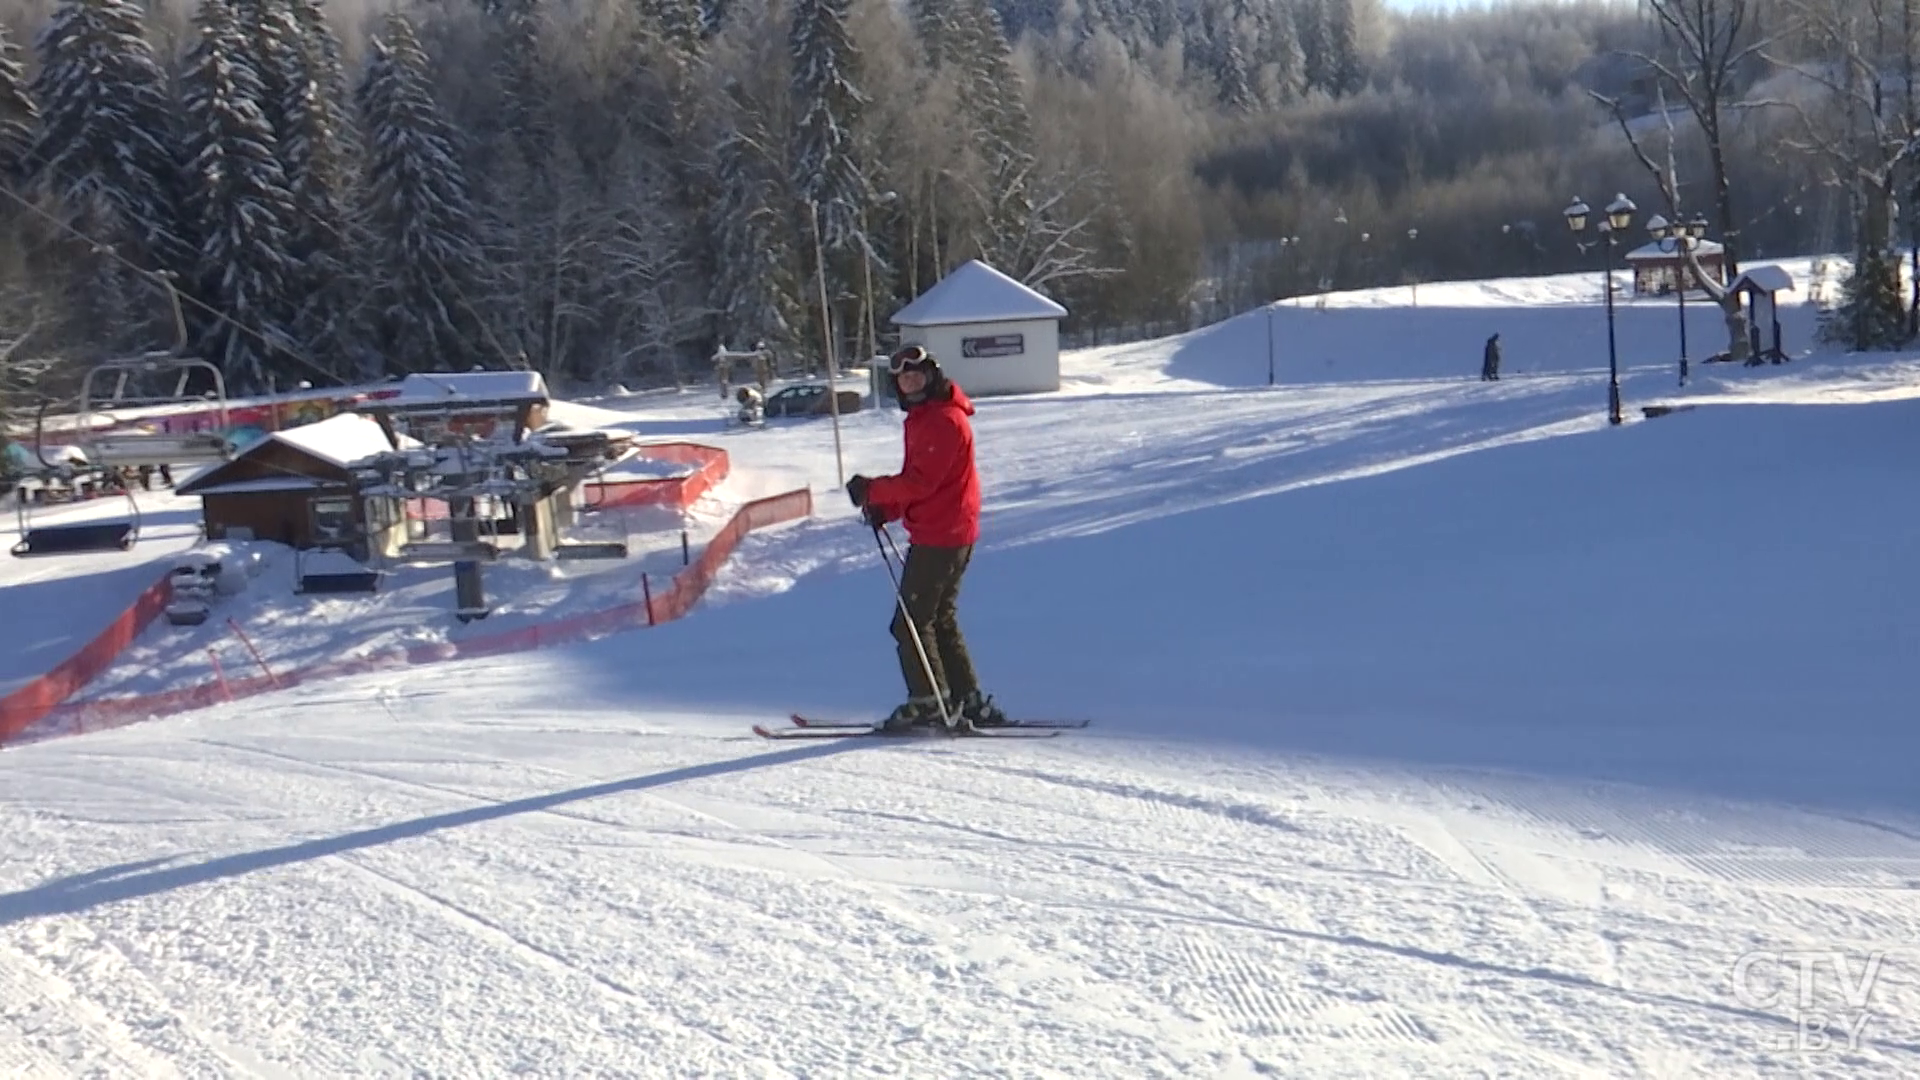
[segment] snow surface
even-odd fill
[[[200,541],[200,500],[161,490],[134,493],[140,513],[140,534],[133,550],[23,558],[0,557],[0,694],[7,693],[58,665],[104,630],[146,590],[168,572],[173,556]],[[31,508],[28,527],[129,519],[132,515],[125,496],[116,495],[70,504]],[[17,505],[10,498],[0,501],[0,549],[10,549],[20,537]]]
[[[1920,413],[1920,358],[1823,356],[1763,369],[1707,369],[1685,393],[1673,387],[1671,303],[1625,305],[1627,426],[1608,428],[1594,280],[1541,279],[1406,289],[1329,298],[1327,310],[1277,308],[1290,360],[1278,389],[1265,389],[1266,311],[1171,340],[1066,354],[1062,393],[982,402],[975,422],[988,506],[960,611],[987,685],[1019,715],[1093,715],[1096,727],[1045,742],[760,742],[745,731],[786,711],[869,716],[895,701],[889,580],[838,486],[830,422],[794,419],[735,433],[707,393],[613,398],[632,432],[725,444],[741,485],[811,482],[817,518],[749,537],[703,607],[685,620],[575,647],[319,684],[117,731],[30,744],[0,758],[0,1075],[441,1076],[1913,1076],[1920,1068],[1920,792],[1916,787],[1913,449]],[[898,410],[844,418],[845,471],[885,472],[899,462]],[[263,650],[347,648],[345,632],[290,618],[259,633]],[[1478,382],[1478,348],[1491,322],[1509,343],[1507,379]],[[1795,342],[1809,339],[1808,310],[1783,306]],[[1649,421],[1637,409],[1655,402],[1698,407]]]

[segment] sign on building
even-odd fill
[[[989,336],[971,337],[963,337],[961,343],[962,355],[967,358],[978,358],[997,357],[1024,354],[1024,334],[1002,334]]]

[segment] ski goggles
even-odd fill
[[[888,366],[889,373],[896,376],[908,370],[923,370],[932,363],[932,357],[922,346],[914,345],[897,350],[889,359]]]

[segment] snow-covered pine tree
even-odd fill
[[[1302,84],[1307,92],[1319,91],[1331,94],[1337,80],[1336,71],[1338,64],[1329,4],[1334,0],[1293,0],[1291,10],[1298,43],[1302,53]]]
[[[1820,335],[1823,340],[1841,344],[1854,351],[1865,351],[1900,348],[1908,343],[1906,312],[1901,293],[1901,270],[1899,253],[1876,245],[1867,245],[1841,284],[1841,302],[1821,318]]]
[[[525,354],[531,367],[552,379],[560,375],[553,337],[559,293],[556,255],[564,240],[559,227],[564,214],[553,177],[557,142],[551,73],[542,56],[545,21],[539,0],[500,0],[492,7],[497,51],[492,65],[499,88],[498,119],[476,141],[491,148],[484,171],[474,178],[483,195],[481,213],[474,223],[489,252],[494,290],[485,305],[485,317],[517,354]]]
[[[16,48],[8,36],[5,26],[0,24],[0,182],[11,184],[23,177],[39,113],[27,88]]]
[[[1358,25],[1353,0],[1322,0],[1326,39],[1330,51],[1327,60],[1327,90],[1337,97],[1359,92],[1366,80],[1358,39]]]
[[[830,253],[856,249],[863,243],[859,215],[868,198],[867,182],[856,153],[865,97],[859,88],[859,56],[847,28],[848,0],[795,0],[789,42],[793,62],[792,98],[795,121],[791,187],[804,212],[816,207],[823,248]]]
[[[144,35],[143,8],[134,0],[65,0],[36,39],[42,65],[29,91],[41,109],[41,125],[29,162],[35,182],[59,198],[84,232],[145,269],[173,271],[188,279],[198,258],[184,199],[180,157],[171,141],[176,119],[167,76]]]
[[[496,67],[501,89],[502,128],[520,155],[535,198],[543,198],[546,167],[552,155],[556,133],[551,108],[552,93],[547,66],[542,57],[543,16],[539,0],[502,0],[498,8],[500,39]]]
[[[1255,79],[1262,101],[1271,109],[1295,100],[1303,91],[1305,60],[1291,7],[1276,5],[1257,5],[1253,13],[1260,30],[1261,49],[1255,60]]]
[[[700,0],[648,0],[650,12],[665,42],[679,52],[691,56],[699,52],[707,35],[705,29],[706,16],[701,7]]]
[[[736,125],[752,125],[750,133],[735,125],[724,133],[717,147],[715,169],[719,195],[709,219],[716,262],[710,304],[720,315],[723,343],[747,349],[760,340],[778,348],[795,342],[800,321],[792,280],[792,255],[776,204],[775,161],[751,114],[737,114]]]
[[[299,303],[292,328],[311,356],[345,375],[354,337],[351,319],[358,277],[355,271],[362,247],[355,239],[356,224],[351,213],[354,177],[355,140],[347,109],[347,84],[339,43],[325,15],[324,0],[289,0],[294,36],[281,62],[286,72],[279,112],[278,149],[295,210],[289,251],[298,263]]]
[[[292,343],[289,327],[296,265],[287,250],[294,207],[277,154],[277,142],[259,102],[263,89],[252,63],[248,42],[230,0],[201,0],[195,20],[201,38],[189,56],[184,80],[185,115],[190,135],[189,173],[202,243],[198,293],[227,319],[209,319],[201,330],[199,353],[221,367],[230,388],[244,393],[267,388],[270,374],[296,375],[300,372],[291,354],[278,347]]]
[[[910,0],[909,9],[912,24],[921,44],[927,67],[938,70],[948,59],[959,32],[955,24],[955,8],[952,0]]]
[[[676,385],[686,385],[687,344],[710,330],[710,318],[704,302],[707,282],[691,262],[699,233],[682,207],[668,161],[640,142],[624,147],[617,164],[618,185],[602,222],[591,227],[604,254],[604,274],[612,297],[619,361],[613,375],[623,377],[670,373]]]
[[[290,0],[229,0],[241,40],[241,57],[255,73],[260,86],[260,109],[277,139],[284,137],[290,122],[286,107],[294,100],[291,85],[301,74],[296,64],[300,31],[295,23]]]
[[[365,199],[373,261],[376,318],[390,368],[403,370],[472,365],[477,355],[476,313],[469,306],[481,263],[467,183],[448,126],[430,91],[429,62],[407,17],[392,12],[369,44],[370,59],[356,94],[367,148]]]

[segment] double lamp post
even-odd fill
[[[1615,234],[1625,232],[1631,225],[1637,206],[1622,193],[1605,209],[1606,217],[1596,225],[1603,242],[1604,278],[1609,350],[1609,423],[1615,426],[1622,423],[1615,326],[1612,252],[1616,243]],[[1563,212],[1572,232],[1580,234],[1585,232],[1592,211],[1578,196]]]
[[[1709,224],[1703,214],[1696,213],[1691,220],[1668,222],[1663,216],[1655,215],[1648,223],[1648,231],[1658,241],[1672,240],[1680,263],[1675,275],[1675,288],[1679,302],[1679,385],[1684,387],[1689,383],[1690,372],[1686,332],[1686,296],[1690,282],[1697,280],[1688,255],[1697,243],[1705,237]]]
[[[1603,241],[1604,276],[1609,350],[1609,422],[1614,425],[1622,423],[1615,327],[1613,269],[1612,251],[1617,242],[1616,235],[1629,229],[1637,206],[1622,193],[1606,207],[1604,218],[1596,224]],[[1675,290],[1679,298],[1680,340],[1679,384],[1686,387],[1690,376],[1686,341],[1685,298],[1689,283],[1697,279],[1688,255],[1705,236],[1709,224],[1703,214],[1696,213],[1691,220],[1670,222],[1658,214],[1647,222],[1649,231],[1656,241],[1672,240],[1681,261],[1675,277]],[[1585,233],[1592,210],[1577,196],[1573,203],[1563,213],[1574,234]]]

